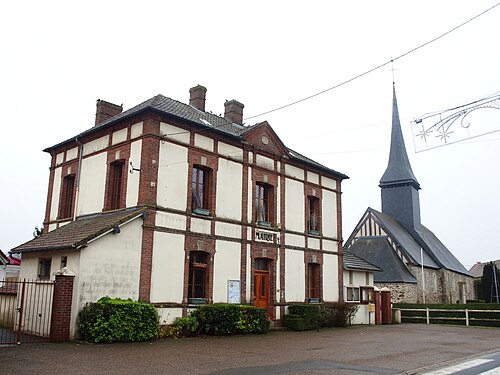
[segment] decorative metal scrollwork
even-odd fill
[[[461,106],[456,107],[440,112],[425,115],[411,122],[416,152],[419,152],[478,137],[500,131],[500,122],[495,120],[500,118],[487,113],[478,114],[479,110],[491,109],[496,110],[500,110],[500,94],[496,94]]]

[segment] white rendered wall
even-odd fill
[[[141,218],[138,218],[120,227],[120,233],[109,233],[88,244],[86,248],[82,249],[80,259],[80,282],[79,287],[80,293],[78,302],[80,309],[87,302],[94,302],[105,296],[113,298],[130,298],[137,301],[139,294],[139,282],[142,240],[142,226],[143,222]]]
[[[292,202],[292,204],[286,204],[285,209],[285,215],[286,229],[299,232],[304,232],[305,228],[304,195],[304,187],[303,183],[298,181],[286,178],[285,183],[285,192],[286,202]]]
[[[228,280],[240,280],[241,254],[241,244],[237,242],[232,242],[217,240],[216,243],[216,251],[214,257],[214,270],[213,293],[213,303],[223,302],[227,302]]]
[[[54,272],[60,269],[61,261],[61,257],[66,256],[67,258],[67,268],[75,274],[72,302],[72,307],[70,323],[70,339],[73,339],[76,331],[76,321],[79,310],[77,303],[77,296],[78,292],[77,287],[79,280],[80,250],[74,250],[72,251],[51,251],[32,253],[26,253],[22,255],[22,264],[20,272],[19,279],[36,280],[38,273],[38,266],[39,258],[51,258],[51,280],[55,280]]]
[[[328,254],[323,254],[323,299],[328,302],[337,302],[339,299],[338,270],[338,255]]]
[[[107,135],[87,143],[83,143],[83,156],[85,156],[95,152],[103,150],[107,148],[109,144],[109,135]]]
[[[287,302],[305,302],[305,270],[304,255],[303,251],[286,249],[285,258],[285,293]]]
[[[107,153],[101,153],[82,160],[80,183],[80,190],[77,211],[77,215],[81,215],[91,213],[101,212],[104,206],[104,200],[107,164]]]
[[[218,142],[218,153],[229,158],[237,160],[243,160],[243,149],[227,144],[222,142]]]
[[[127,139],[128,132],[128,128],[126,128],[113,132],[112,137],[112,145],[113,145],[126,141]]]
[[[69,161],[75,159],[78,155],[78,147],[75,147],[66,151],[66,161]]]
[[[195,135],[194,142],[195,146],[202,149],[212,152],[214,151],[214,140],[211,138],[206,137],[197,133]]]
[[[134,124],[131,127],[131,134],[130,138],[133,139],[139,137],[143,132],[143,123],[141,120],[141,122]]]
[[[160,130],[161,134],[167,138],[173,139],[177,141],[185,144],[189,144],[190,136],[190,132],[184,129],[176,127],[172,125],[162,122],[160,124]]]
[[[263,156],[259,154],[256,154],[255,164],[259,166],[270,170],[274,170],[274,160],[270,158]]]
[[[151,302],[164,302],[181,303],[183,298],[184,276],[184,262],[185,258],[184,243],[184,235],[169,233],[154,231],[154,243],[151,280],[151,295],[150,293]]]
[[[159,319],[160,325],[169,325],[173,323],[174,323],[175,319],[178,318],[182,317],[182,308],[158,308],[156,309],[159,315]]]
[[[54,180],[51,200],[50,215],[50,220],[55,220],[57,219],[59,203],[60,192],[61,184],[61,175],[62,169],[63,168],[59,167],[54,170]]]
[[[328,237],[337,238],[337,210],[336,193],[328,190],[323,189],[322,196],[322,234]]]
[[[185,210],[187,202],[188,165],[187,155],[188,148],[180,146],[168,142],[160,143],[160,149],[158,175],[157,198],[158,205],[165,207],[181,210]]]
[[[216,217],[231,219],[241,221],[242,211],[242,165],[238,163],[221,158],[219,158],[219,164],[217,174],[216,205]]]
[[[129,173],[127,178],[126,207],[131,207],[136,206],[138,201],[139,187],[140,171],[134,171],[131,175],[129,171],[131,167],[130,164],[125,166],[125,173]],[[133,167],[137,169],[141,169],[141,158],[142,142],[143,141],[139,140],[131,143],[130,151],[130,155],[129,162],[132,163]]]
[[[296,178],[302,180],[304,180],[304,170],[288,164],[285,164],[285,174],[288,176]]]

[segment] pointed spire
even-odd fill
[[[393,185],[410,184],[417,189],[420,189],[420,185],[414,175],[410,164],[406,150],[400,122],[394,82],[393,84],[393,104],[391,142],[389,159],[387,168],[382,177],[379,186],[382,187]]]

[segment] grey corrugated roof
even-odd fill
[[[389,159],[387,168],[380,181],[380,187],[396,184],[407,183],[412,183],[419,190],[419,184],[414,175],[407,155],[399,117],[395,88],[393,86],[393,112],[392,123],[391,142]]]
[[[18,253],[47,250],[70,249],[74,249],[86,244],[91,240],[105,233],[129,220],[139,217],[145,211],[145,207],[136,207],[115,211],[89,215],[80,217],[76,220],[16,247],[10,252],[14,253]]]
[[[349,248],[349,251],[375,265],[382,269],[382,271],[374,271],[374,282],[392,282],[413,283],[417,282],[416,278],[411,274],[392,248],[386,236],[379,236],[375,237],[360,237],[356,239]]]
[[[363,259],[348,251],[343,251],[343,265],[344,269],[349,270],[362,270],[375,272],[376,271],[382,271],[382,269],[364,259]]]
[[[137,114],[148,109],[158,111],[166,115],[175,117],[195,124],[206,128],[218,131],[230,136],[241,138],[244,133],[252,129],[253,126],[245,126],[231,122],[221,116],[212,113],[199,110],[192,106],[164,96],[159,94],[130,109],[123,112],[81,133],[76,136],[43,150],[47,152],[64,144],[72,141],[76,138],[80,138],[90,134],[126,118]],[[343,179],[348,179],[349,177],[339,172],[329,168],[290,149],[287,149],[290,158],[304,162],[318,168],[332,173]]]

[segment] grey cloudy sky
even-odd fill
[[[273,2],[195,1],[83,1],[19,1],[3,2],[0,8],[0,108],[2,115],[0,193],[0,248],[5,252],[31,238],[34,226],[43,224],[50,157],[41,151],[94,125],[95,100],[103,99],[129,108],[159,93],[184,102],[189,100],[188,89],[198,83],[208,87],[206,109],[222,114],[224,100],[235,99],[245,104],[244,117],[250,117],[324,90],[388,61],[442,34],[494,5],[497,1],[350,1]],[[500,39],[500,10],[499,6],[448,35],[394,62],[394,73],[403,132],[413,170],[422,188],[420,192],[422,222],[438,236],[467,268],[476,262],[500,258],[500,252],[495,236],[498,231],[500,132],[425,152],[415,153],[411,121],[425,114],[462,104],[499,92]],[[267,120],[287,146],[349,176],[343,185],[344,239],[348,236],[368,206],[381,210],[378,182],[386,167],[389,151],[392,99],[392,74],[390,64],[343,86],[291,107],[246,120],[247,125]],[[500,129],[500,110],[490,110],[486,116],[470,117],[469,134],[476,135],[485,130]]]

